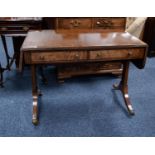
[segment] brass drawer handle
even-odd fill
[[[75,59],[79,59],[79,54],[76,54],[75,57]]]
[[[96,24],[99,25],[101,24],[98,20]]]
[[[81,22],[77,20],[73,20],[69,23],[74,27],[80,27],[78,26],[82,23]]]
[[[111,20],[107,20],[101,19],[100,20],[96,22],[96,26],[97,25],[100,27],[107,28],[111,28],[109,27],[113,26],[113,24]]]
[[[25,31],[28,31],[30,29],[28,28],[30,27],[27,26],[23,27],[24,32]]]
[[[2,27],[1,29],[2,31],[6,31],[7,29],[7,27]]]
[[[132,52],[130,50],[128,53],[128,56],[131,56],[132,54]]]
[[[97,53],[96,55],[97,57],[101,57],[101,53]]]
[[[38,57],[41,59],[39,60],[44,60],[46,58],[43,56]]]

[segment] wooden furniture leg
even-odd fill
[[[128,80],[129,66],[129,61],[125,61],[123,64],[123,69],[122,78],[120,84],[116,85],[118,84],[114,84],[113,86],[115,89],[119,89],[121,91],[126,105],[129,113],[130,115],[134,115],[135,114],[133,108],[132,109],[132,104],[131,104],[128,92]]]
[[[0,64],[0,87],[4,87],[3,84],[3,74],[4,70],[1,65],[1,62]]]
[[[17,37],[12,37],[13,44],[14,48],[14,58],[16,66],[16,68],[19,68],[19,61],[20,53],[20,49],[24,41],[25,37],[23,36],[15,36]]]
[[[36,71],[36,66],[35,65],[31,65],[32,79],[32,90],[33,102],[33,106],[32,119],[32,123],[35,125],[37,125],[39,121],[38,120],[38,96],[41,96],[42,95],[40,90],[38,90],[37,82]]]

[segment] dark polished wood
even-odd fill
[[[127,86],[128,81],[129,63],[133,62],[138,69],[144,68],[146,59],[147,49],[147,45],[143,42],[137,38],[126,32],[119,32],[109,33],[97,32],[99,33],[93,32],[81,32],[58,30],[56,31],[45,30],[41,31],[35,31],[29,32],[22,46],[21,50],[20,69],[22,70],[23,63],[31,65],[32,71],[32,84],[33,106],[33,117],[32,119],[34,124],[38,123],[38,109],[37,105],[38,101],[38,89],[37,85],[36,76],[35,66],[43,64],[52,64],[57,66],[69,64],[73,65],[77,65],[97,62],[98,64],[102,63],[111,62],[115,63],[116,62],[123,64],[123,70],[122,79],[119,85],[120,90],[121,90],[128,110],[130,114],[134,114],[132,106],[129,98],[128,91],[128,84]]]
[[[122,17],[57,17],[55,21],[55,29],[58,30],[77,31],[89,30],[91,33],[91,31],[102,32],[125,32],[126,18]],[[121,75],[122,71],[122,66],[119,62],[115,63],[108,62],[106,63],[107,64],[103,63],[99,65],[97,64],[99,63],[95,63],[91,64],[91,63],[77,65],[65,65],[61,66],[61,65],[57,67],[57,72],[59,81],[64,81],[64,79],[69,78],[73,76],[85,75],[90,74],[104,74],[111,73],[115,75]]]
[[[123,64],[123,69],[122,78],[119,84],[117,84],[119,85],[115,84],[112,86],[116,89],[119,89],[122,93],[126,106],[128,110],[129,114],[133,115],[135,114],[130,100],[128,92],[128,81],[129,67],[129,61],[125,61]]]

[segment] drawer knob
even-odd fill
[[[70,24],[74,27],[79,27],[80,23],[80,21],[76,20],[72,20]]]
[[[40,56],[40,60],[44,60],[46,58],[44,56]]]
[[[79,54],[76,54],[75,57],[77,59],[79,59]]]
[[[131,56],[132,54],[132,52],[130,50],[128,53],[128,56]]]
[[[98,20],[97,23],[97,25],[100,25],[101,24]]]
[[[111,28],[109,27],[113,26],[113,24],[111,20],[107,20],[101,19],[100,20],[96,22],[96,25],[100,27],[107,28]]]
[[[101,55],[101,53],[97,53],[97,55],[95,56],[100,57]]]

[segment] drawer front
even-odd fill
[[[92,22],[91,18],[57,18],[56,28],[59,29],[88,29],[92,28]]]
[[[116,18],[112,17],[107,18],[109,17],[104,18],[102,17],[100,18],[93,18],[93,29],[103,29],[113,31],[111,30],[117,31],[115,30],[120,31],[118,30],[123,31],[125,30],[126,19],[124,17],[120,18],[122,17],[114,17]]]
[[[69,61],[75,61],[86,60],[87,58],[87,52],[76,52],[72,51],[74,52],[70,51],[72,52],[66,51],[68,52],[46,52],[42,53],[44,52],[41,53],[37,52],[31,53],[31,60],[32,62],[43,63],[58,62],[61,61],[59,62],[63,61],[61,62],[66,61],[64,62]]]
[[[13,32],[17,33],[20,32],[18,33],[22,32],[20,33],[25,33],[30,30],[41,29],[41,24],[31,24],[33,25],[29,24],[5,24],[1,23],[0,26],[0,32],[3,33],[15,33]]]
[[[144,53],[146,52],[142,49],[131,49],[127,50],[121,49],[123,50],[108,50],[94,51],[90,51],[90,55],[89,56],[90,60],[114,60],[129,59],[143,59],[144,57]]]

